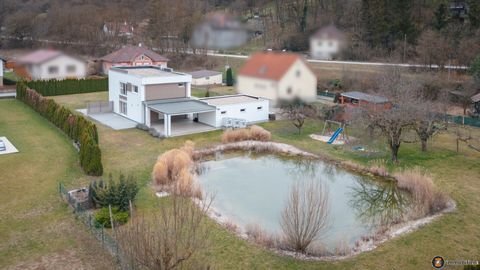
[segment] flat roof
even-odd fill
[[[163,77],[182,76],[187,74],[176,72],[171,69],[167,68],[163,68],[156,66],[126,66],[124,67],[119,66],[115,67],[112,67],[111,69],[119,72],[134,75],[141,77]]]
[[[343,96],[348,98],[352,98],[354,99],[367,101],[371,103],[384,103],[388,102],[388,99],[384,97],[380,96],[372,95],[366,93],[355,91],[350,91],[352,92],[347,92],[340,94]]]
[[[171,99],[151,101],[145,102],[146,104],[151,110],[165,114],[174,115],[179,115],[191,113],[198,113],[215,111],[217,108],[199,100],[188,98],[182,98],[180,99]]]
[[[231,95],[212,97],[205,98],[201,98],[200,100],[214,106],[225,105],[240,104],[245,103],[249,103],[253,102],[262,101],[263,99],[256,97],[247,95],[243,95],[239,94],[241,95]]]
[[[221,72],[209,70],[199,70],[197,71],[187,72],[192,75],[192,78],[201,78],[209,76],[219,75],[223,74]]]

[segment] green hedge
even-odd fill
[[[84,171],[89,175],[99,176],[103,174],[103,166],[101,160],[101,151],[98,144],[98,133],[95,125],[84,117],[73,113],[73,112],[65,107],[60,105],[53,100],[44,97],[33,89],[28,89],[25,82],[17,82],[17,98],[28,105],[60,129],[74,141],[80,145],[80,164]]]
[[[100,78],[98,79],[76,79],[54,80],[45,80],[31,81],[27,82],[27,86],[32,89],[35,89],[39,93],[44,96],[50,96],[63,95],[85,93],[105,91],[108,91],[108,78]]]

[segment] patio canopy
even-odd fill
[[[147,107],[151,110],[164,114],[171,115],[179,115],[193,113],[198,113],[211,112],[216,110],[216,107],[209,105],[206,103],[195,99],[187,98],[183,98],[181,99],[170,99],[166,100],[150,101],[146,102]]]

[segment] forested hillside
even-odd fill
[[[245,23],[255,20],[261,29],[262,35],[256,37],[255,46],[248,44],[244,50],[269,48],[302,51],[308,50],[308,37],[321,26],[333,23],[346,32],[349,40],[348,46],[341,58],[352,60],[367,60],[390,59],[396,61],[412,61],[426,63],[468,65],[480,51],[480,0],[455,1],[443,0],[266,0],[75,0],[68,1],[58,0],[1,0],[0,5],[0,25],[3,25],[1,47],[38,46],[34,40],[43,39],[63,41],[86,53],[97,54],[102,53],[102,46],[120,46],[127,43],[134,44],[143,43],[149,46],[161,49],[176,47],[187,48],[193,28],[210,12],[221,11],[237,16]],[[103,27],[107,23],[111,25],[127,25],[135,30],[133,37],[127,38],[116,35],[105,35]]]

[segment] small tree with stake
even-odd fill
[[[298,129],[298,133],[301,134],[302,129],[306,119],[315,116],[316,112],[314,107],[304,102],[299,99],[295,99],[294,101],[290,102],[284,102],[281,106],[281,114],[287,118],[287,119],[291,120],[293,125]]]

